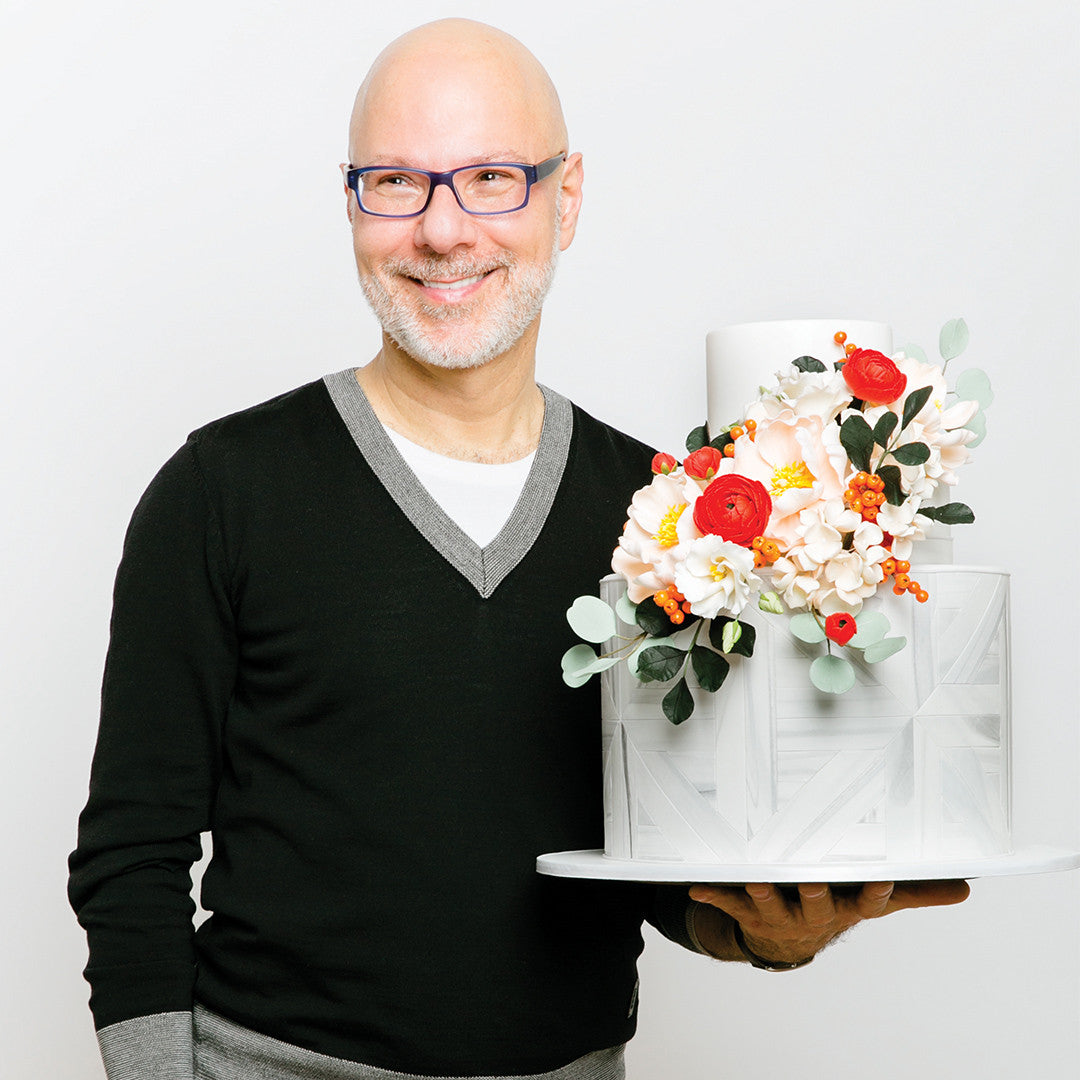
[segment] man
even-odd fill
[[[534,381],[539,315],[558,255],[573,239],[582,196],[582,157],[570,152],[558,98],[544,70],[515,39],[477,23],[447,19],[404,35],[378,58],[356,97],[344,182],[360,282],[384,329],[375,359],[198,430],[160,472],[134,513],[118,578],[91,792],[72,859],[71,898],[90,939],[91,1002],[109,1077],[386,1080],[397,1075],[616,1078],[636,1020],[636,963],[643,917],[689,948],[762,966],[797,967],[854,922],[902,908],[962,900],[963,884],[903,889],[873,884],[851,899],[808,885],[794,901],[769,885],[685,889],[541,879],[532,866],[541,851],[597,846],[601,824],[595,695],[566,688],[558,676],[568,602],[594,587],[652,450],[604,426]],[[202,887],[210,917],[192,938],[189,868],[207,829],[215,847]]]

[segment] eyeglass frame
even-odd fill
[[[427,211],[437,186],[445,185],[449,188],[462,211],[473,216],[495,216],[519,211],[528,205],[532,187],[553,173],[566,160],[567,154],[563,152],[535,165],[518,162],[486,162],[463,166],[447,171],[440,172],[408,167],[400,167],[400,171],[427,176],[429,184],[427,196],[423,205],[419,210],[406,214],[385,214],[369,210],[363,206],[358,186],[360,177],[366,173],[380,171],[394,171],[398,167],[383,165],[360,167],[347,167],[345,173],[346,184],[354,192],[359,210],[371,216],[400,220],[418,217]],[[518,206],[508,209],[492,211],[479,211],[467,209],[453,183],[454,176],[460,172],[487,168],[488,167],[511,167],[521,169],[525,176],[525,188],[524,199]]]

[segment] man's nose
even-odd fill
[[[476,242],[477,235],[475,218],[462,209],[448,184],[438,184],[432,192],[430,201],[425,211],[417,219],[415,242],[418,247],[425,247],[440,253],[447,253],[461,245],[470,246]]]

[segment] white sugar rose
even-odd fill
[[[760,581],[754,573],[753,553],[745,547],[725,540],[716,535],[706,535],[689,544],[684,561],[675,568],[675,585],[690,604],[692,613],[703,618],[712,618],[721,613],[737,616],[760,587]]]

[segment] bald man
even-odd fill
[[[558,97],[543,68],[515,39],[478,23],[446,19],[404,35],[379,56],[356,96],[343,179],[359,281],[383,328],[375,358],[197,430],[158,474],[134,513],[119,571],[91,788],[71,866],[70,898],[89,937],[91,1004],[109,1080],[330,1080],[484,1076],[605,1080],[623,1077],[623,1045],[634,1031],[643,918],[689,949],[778,969],[797,967],[853,922],[904,907],[959,900],[962,887],[924,890],[871,886],[845,899],[814,885],[792,900],[771,887],[682,889],[544,879],[533,872],[537,853],[602,845],[596,694],[563,685],[558,661],[568,642],[564,611],[604,573],[631,494],[648,470],[652,449],[602,424],[534,380],[539,317],[559,253],[572,242],[581,203],[582,158],[570,152]],[[193,933],[189,873],[205,831],[214,839],[201,897],[210,917]]]

